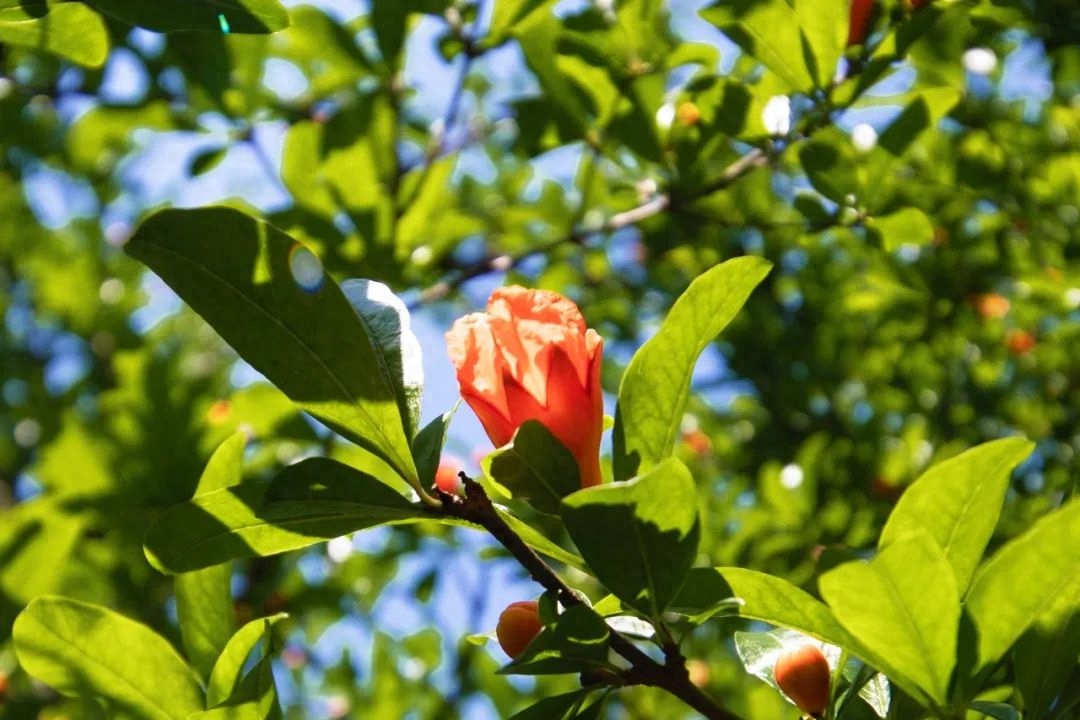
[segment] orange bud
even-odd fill
[[[1024,330],[1011,330],[1006,337],[1006,345],[1009,351],[1016,355],[1028,353],[1035,347],[1037,343],[1035,337],[1030,333]]]
[[[676,112],[676,116],[680,123],[688,126],[692,126],[698,123],[701,118],[701,112],[695,103],[689,101],[685,101],[678,106]]]
[[[207,414],[207,419],[210,424],[219,425],[227,421],[230,417],[232,413],[232,404],[227,400],[216,400],[210,407]]]
[[[700,456],[708,455],[712,450],[712,442],[708,435],[699,429],[695,429],[683,433],[682,438],[683,443],[690,449]]]
[[[441,491],[448,494],[456,494],[461,486],[461,480],[458,473],[463,469],[459,460],[451,455],[442,459],[435,474],[435,485]]]
[[[599,454],[603,425],[603,402],[600,378],[603,342],[595,330],[588,328],[577,305],[555,292],[512,286],[493,291],[485,313],[473,313],[456,321],[447,335],[449,354],[454,365],[462,397],[474,411],[495,446],[505,445],[526,420],[538,420],[573,454],[578,463],[583,488],[601,483]]]
[[[849,25],[849,33],[846,46],[858,45],[863,43],[868,35],[873,8],[873,0],[852,0],[850,8]]]
[[[828,707],[830,684],[830,669],[827,660],[821,650],[812,645],[804,645],[792,650],[784,652],[778,657],[774,670],[774,677],[781,690],[804,712],[819,718]]]
[[[989,319],[999,319],[1005,317],[1008,313],[1010,309],[1010,303],[1008,299],[1001,295],[996,293],[985,293],[974,297],[973,301],[977,312],[982,318]]]
[[[512,658],[518,657],[543,628],[540,621],[538,603],[534,601],[519,601],[510,604],[500,615],[496,629],[496,634],[498,641],[504,652]]]

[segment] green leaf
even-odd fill
[[[953,572],[943,551],[929,533],[922,532],[900,538],[891,543],[870,563],[848,562],[826,573],[818,580],[821,593],[840,623],[861,645],[858,654],[884,672],[890,679],[920,702],[942,706],[946,704],[950,677],[956,661],[956,649],[960,615],[959,597]]]
[[[1005,703],[978,701],[974,701],[969,706],[969,708],[995,720],[1021,720],[1021,713],[1014,707]]]
[[[1080,655],[1080,576],[1037,618],[1014,646],[1013,665],[1017,687],[1021,694],[1028,717],[1043,718],[1063,688]]]
[[[133,717],[151,720],[182,720],[192,713],[203,709],[203,696],[197,675],[181,658],[169,643],[146,626],[103,607],[55,596],[44,596],[32,600],[16,619],[13,635],[18,662],[26,672],[66,695],[100,698]]]
[[[246,662],[259,642],[268,637],[272,626],[288,616],[284,613],[253,620],[247,623],[231,637],[217,660],[209,677],[206,701],[207,706],[214,707],[225,702],[233,696],[243,679]]]
[[[497,507],[497,511],[501,517],[510,527],[518,535],[532,548],[539,553],[559,562],[583,572],[588,572],[582,558],[563,548],[538,531],[515,516]]]
[[[799,148],[799,158],[808,179],[813,187],[825,197],[837,203],[846,204],[848,196],[859,196],[861,188],[858,170],[854,156],[854,150],[849,139],[833,127],[804,144]]]
[[[188,172],[190,176],[195,177],[202,175],[217,167],[225,157],[228,151],[227,147],[211,147],[200,152],[192,158],[189,167]]]
[[[239,354],[305,410],[385,460],[407,481],[417,482],[406,426],[397,403],[398,394],[380,371],[380,354],[360,317],[311,252],[274,227],[229,208],[218,207],[193,210],[164,210],[147,219],[125,247],[127,253],[146,264],[201,315]]]
[[[236,628],[231,590],[232,569],[227,563],[202,570],[177,576],[175,580],[174,591],[181,636],[186,655],[202,677],[207,678],[219,655]],[[195,494],[199,495],[239,484],[242,479],[242,466],[247,437],[242,433],[235,433],[219,446],[212,456],[200,478]]]
[[[289,24],[288,10],[277,0],[155,0],[151,3],[144,0],[85,0],[92,6],[125,22],[159,32],[192,31],[206,31],[220,33],[227,28],[228,33],[247,34],[265,34],[285,29]]]
[[[411,328],[410,314],[404,302],[385,284],[367,279],[350,279],[341,283],[341,290],[364,322],[368,336],[374,344],[379,368],[387,385],[394,389],[401,417],[406,420],[406,434],[411,439],[419,427],[424,380],[420,342]]]
[[[701,11],[701,16],[707,21],[718,27],[748,55],[759,61],[785,82],[791,90],[806,92],[815,86],[807,67],[803,50],[803,38],[795,11],[785,0],[725,0]]]
[[[577,673],[607,666],[609,630],[604,620],[589,607],[580,605],[567,609],[537,636],[520,656],[499,670],[499,674],[527,674],[531,675]]]
[[[878,546],[880,550],[906,535],[923,530],[928,531],[944,552],[953,569],[958,589],[962,595],[967,589],[993,532],[1004,502],[1012,469],[1032,451],[1034,444],[1021,438],[1006,438],[981,445],[935,466],[925,473],[906,490],[893,510],[880,536]]]
[[[979,569],[967,595],[965,609],[973,620],[977,634],[977,651],[976,672],[987,668],[1001,658],[1031,625],[1053,606],[1058,597],[1073,585],[1080,572],[1080,553],[1074,551],[1080,546],[1080,499],[1073,499],[1065,505],[1041,518],[1026,532],[1010,541]]]
[[[492,45],[500,44],[508,38],[516,25],[524,20],[533,13],[550,13],[555,4],[555,0],[502,0],[494,4],[488,34]]]
[[[747,256],[733,259],[716,266],[695,279],[674,305],[656,335],[642,346],[633,357],[621,381],[613,438],[613,465],[616,479],[623,480],[649,469],[672,453],[689,392],[692,373],[699,356],[705,348],[733,318],[771,268],[769,263],[759,258]]]
[[[109,52],[109,37],[104,21],[98,13],[81,3],[47,3],[43,0],[0,0],[0,42],[39,50],[57,55],[87,67],[97,68],[103,65]]]
[[[697,491],[693,478],[681,461],[671,457],[631,481],[584,489],[566,497],[562,504],[562,516],[572,538],[595,575],[613,594],[651,618],[658,619],[680,589],[696,556],[700,534]]]
[[[432,518],[396,491],[366,473],[330,459],[314,457],[284,468],[271,482],[249,482],[196,497],[166,510],[148,528],[144,542],[146,555],[153,566],[165,572],[181,573],[212,566],[229,560],[274,554],[303,547],[377,525],[414,522]]]
[[[529,420],[522,424],[515,434],[511,442],[488,455],[483,462],[484,473],[509,490],[515,498],[528,500],[536,509],[549,514],[557,514],[562,498],[581,488],[580,471],[576,460],[566,447],[539,421]]]
[[[589,694],[588,690],[578,690],[573,692],[544,698],[535,704],[511,716],[510,720],[563,720],[582,703]]]
[[[923,90],[879,136],[876,147],[883,149],[895,157],[900,157],[921,133],[931,128],[937,127],[938,123],[962,97],[960,91],[952,87],[937,87]]]
[[[813,61],[808,63],[816,80],[816,87],[825,88],[831,84],[835,76],[839,61],[845,51],[847,31],[849,20],[849,3],[835,0],[795,0],[795,11],[798,21],[810,50]]]
[[[448,426],[456,410],[456,405],[455,408],[437,417],[428,423],[413,439],[412,450],[421,486],[427,489],[434,485]]]
[[[878,238],[881,245],[886,251],[893,252],[905,244],[926,245],[932,242],[934,235],[933,221],[921,210],[913,207],[906,207],[889,214],[876,216],[868,220],[867,225]]]
[[[691,570],[683,587],[668,609],[692,616],[692,620],[704,619],[714,614],[717,608],[735,608],[738,616],[792,629],[830,644],[851,648],[853,644],[850,636],[837,621],[832,612],[826,605],[784,579],[753,570],[733,567],[716,568],[695,568]]]

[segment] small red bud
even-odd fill
[[[539,616],[539,609],[537,601],[519,601],[510,604],[500,615],[496,629],[496,636],[501,647],[512,659],[520,656],[530,642],[541,632],[542,626]]]
[[[442,458],[435,475],[435,484],[440,491],[449,494],[457,494],[461,486],[461,481],[459,473],[462,469],[462,464],[458,459],[451,456]]]
[[[804,712],[819,718],[828,707],[830,684],[830,670],[827,659],[819,649],[812,645],[804,645],[779,655],[774,670],[774,677],[781,690]]]
[[[864,42],[869,32],[874,0],[852,0],[850,8],[849,25],[849,35],[846,43],[848,47],[861,44]]]

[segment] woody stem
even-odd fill
[[[582,600],[555,572],[500,516],[482,486],[462,473],[466,498],[440,493],[445,513],[483,527],[525,568],[533,579],[548,591],[553,593],[564,608],[584,604]],[[611,648],[632,665],[626,672],[626,678],[630,683],[659,687],[677,697],[709,720],[740,720],[736,715],[718,705],[690,680],[683,656],[676,650],[665,650],[666,662],[658,663],[625,636],[612,629],[609,641]]]

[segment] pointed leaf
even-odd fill
[[[109,49],[109,39],[107,29],[101,16],[83,3],[48,3],[43,0],[1,0],[0,5],[0,42],[49,52],[84,66],[95,68],[104,65]]]
[[[410,502],[396,491],[367,474],[329,458],[307,458],[286,468],[270,482],[249,482],[196,497],[190,501],[169,508],[150,525],[144,541],[146,554],[153,565],[164,572],[186,572],[241,558],[274,554],[303,547],[377,525],[419,521],[430,518],[421,507]]]
[[[839,622],[862,645],[859,655],[884,672],[892,681],[921,702],[942,706],[946,703],[950,677],[956,661],[956,647],[960,616],[959,598],[954,577],[944,553],[930,534],[923,532],[898,539],[889,545],[869,564],[857,561],[846,563],[824,574],[819,581],[821,592]]]
[[[186,655],[204,679],[208,676],[222,650],[235,630],[235,621],[231,589],[232,567],[227,563],[198,571],[180,575],[175,578],[174,592],[181,636]],[[219,446],[212,456],[200,478],[196,491],[198,495],[239,484],[242,479],[242,466],[247,437],[242,433],[235,433]]]
[[[229,208],[216,207],[193,210],[164,210],[144,222],[124,250],[147,265],[214,327],[235,350],[303,409],[386,460],[405,479],[416,482],[416,473],[396,393],[379,370],[379,354],[362,321],[337,285],[327,277],[315,255],[278,229]]]
[[[545,698],[533,705],[513,715],[509,720],[564,720],[573,709],[580,705],[589,694],[588,690],[579,690],[572,692]]]
[[[558,513],[562,498],[581,488],[580,471],[577,461],[567,448],[539,421],[529,420],[520,426],[510,443],[489,454],[484,460],[484,472],[512,493],[513,497],[528,500],[533,507],[542,512],[553,514]]]
[[[681,587],[697,553],[700,531],[696,486],[687,468],[677,459],[669,458],[634,480],[581,490],[565,498],[562,505],[562,516],[570,534],[585,560],[601,582],[615,595],[650,618],[659,618]]]
[[[807,62],[815,78],[817,87],[826,88],[832,83],[837,71],[839,60],[844,53],[849,19],[849,3],[835,0],[795,0],[795,10],[799,25],[810,49],[813,62]]]
[[[976,672],[986,668],[1003,656],[1025,631],[1053,605],[1058,597],[1073,585],[1080,572],[1080,520],[1080,499],[1073,499],[1069,503],[1041,518],[1029,529],[1003,546],[977,573],[966,598],[966,609],[975,624],[978,646]]]
[[[675,303],[656,335],[637,351],[626,370],[620,385],[613,440],[613,460],[616,479],[623,480],[646,471],[672,453],[689,392],[691,376],[698,357],[707,346],[733,318],[771,268],[770,263],[755,257],[740,257],[721,264],[700,275]]]
[[[709,615],[717,605],[732,609],[740,616],[795,630],[827,643],[851,649],[853,645],[851,637],[837,621],[832,612],[825,604],[784,579],[753,570],[733,567],[695,568],[691,570],[683,587],[669,609],[693,616]]]
[[[457,407],[435,418],[422,428],[414,437],[412,443],[412,450],[421,486],[428,489],[434,485],[445,441],[447,429]]]
[[[960,593],[966,591],[997,523],[1009,484],[1011,470],[1033,450],[1033,444],[1021,438],[1006,438],[978,446],[931,468],[912,484],[899,499],[881,534],[878,545],[882,549],[899,538],[921,529],[927,531],[941,547],[952,566]]]
[[[44,596],[31,601],[14,622],[13,636],[19,663],[26,672],[68,696],[100,698],[133,717],[149,720],[180,720],[203,708],[203,697],[198,677],[166,640],[146,626],[103,607],[59,597]]]
[[[974,701],[969,706],[969,708],[995,720],[1021,720],[1021,713],[1014,707],[1005,703],[978,701]]]
[[[1063,688],[1080,655],[1080,577],[1076,577],[1071,586],[1060,595],[1053,602],[1025,632],[1015,646],[1013,664],[1017,687],[1023,697],[1025,710],[1030,718],[1041,718],[1046,714]]]
[[[814,85],[806,64],[803,49],[803,38],[795,11],[785,0],[724,0],[699,12],[703,18],[719,28],[747,54],[760,62],[784,81],[793,91],[809,91]]]
[[[285,29],[289,24],[288,12],[279,0],[152,0],[88,0],[88,4],[131,24],[159,32],[198,31],[263,34]]]
[[[419,426],[424,380],[420,342],[411,328],[410,314],[404,302],[385,284],[365,279],[350,279],[341,283],[341,289],[361,318],[375,347],[380,369],[383,373],[387,384],[395,390],[401,416],[407,420],[406,431],[408,437],[413,437]]]
[[[269,637],[272,626],[288,616],[282,613],[275,615],[256,619],[247,623],[231,637],[214,666],[208,682],[206,704],[211,708],[225,702],[232,696],[243,680],[246,662],[259,642]]]

